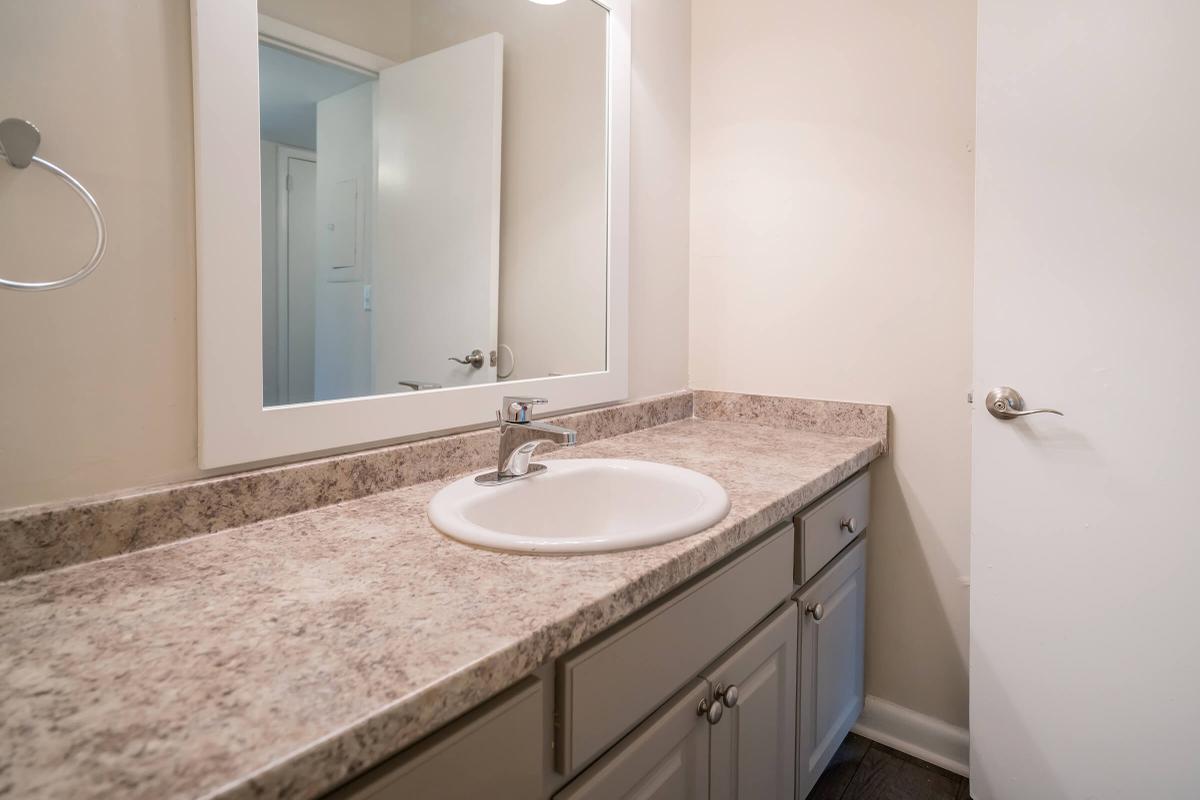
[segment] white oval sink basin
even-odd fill
[[[730,507],[728,496],[722,486],[709,477],[688,469],[646,461],[602,459],[568,459],[543,462],[548,469],[501,486],[478,486],[470,475],[443,488],[430,502],[429,517],[434,526],[447,535],[470,544],[505,551],[553,554],[608,552],[663,543],[702,531],[725,517]]]

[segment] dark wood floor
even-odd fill
[[[969,800],[967,779],[895,750],[850,733],[809,795],[808,800]]]

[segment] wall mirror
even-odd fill
[[[334,4],[314,0],[194,0],[201,466],[217,467],[378,442],[487,423],[505,394],[542,394],[560,411],[622,399],[626,393],[629,33],[629,0],[348,0]]]

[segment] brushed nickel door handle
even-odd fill
[[[459,358],[451,356],[447,359],[463,365],[469,365],[476,369],[480,369],[484,364],[485,357],[482,350],[476,349],[463,358]]]
[[[1045,413],[1065,416],[1062,412],[1051,408],[1025,409],[1024,399],[1017,390],[1006,386],[992,388],[985,400],[988,411],[993,417],[1003,420],[1009,420],[1020,417]]]

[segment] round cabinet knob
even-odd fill
[[[823,619],[824,613],[823,605],[820,603],[813,605],[808,605],[805,610],[806,614],[810,615],[815,622],[819,622]]]
[[[858,532],[858,527],[856,519],[852,516],[846,519],[845,519],[840,522],[840,528],[853,535]]]
[[[722,718],[724,709],[723,705],[719,702],[710,702],[706,699],[702,699],[697,710],[697,715],[705,717],[710,725],[715,725],[719,723]]]
[[[733,708],[737,705],[739,696],[738,687],[732,684],[727,686],[721,684],[717,684],[714,690],[715,697],[727,708]]]

